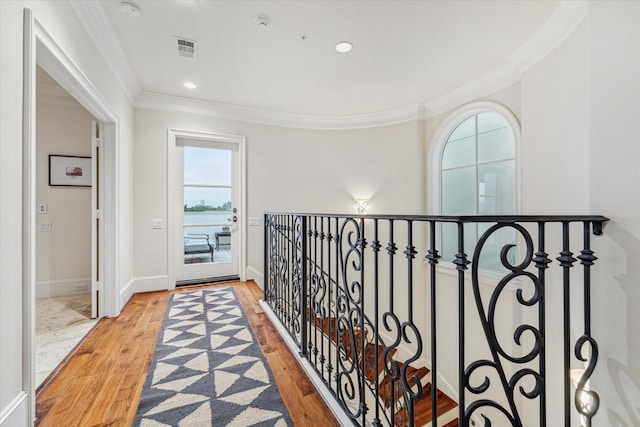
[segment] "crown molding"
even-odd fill
[[[550,53],[568,37],[585,18],[588,11],[588,2],[584,0],[562,0],[542,28],[508,58],[505,64],[437,98],[422,103],[380,112],[342,116],[310,116],[249,107],[141,91],[137,81],[100,2],[90,2],[78,0],[69,0],[74,10],[134,106],[138,108],[162,111],[188,113],[231,120],[286,127],[308,129],[341,130],[377,127],[431,118],[518,82],[523,73]]]
[[[425,103],[424,106],[425,113],[424,118],[427,119],[452,110],[460,106],[479,99],[506,87],[518,82],[522,76],[512,64],[506,64],[499,68],[493,70],[472,81],[471,81],[444,95]]]
[[[70,5],[77,16],[109,68],[122,88],[129,101],[133,104],[140,89],[139,84],[116,35],[109,22],[101,2],[97,1],[69,0]]]
[[[578,26],[586,17],[588,10],[588,2],[583,0],[562,0],[554,12],[544,25],[524,44],[513,53],[509,58],[509,62],[515,66],[519,73],[523,73],[549,54],[559,46]]]
[[[242,106],[148,92],[141,92],[136,99],[135,108],[172,112],[195,114],[224,119],[283,127],[323,130],[342,130],[368,128],[403,123],[418,120],[422,114],[422,105],[414,105],[376,113],[345,116],[316,116],[287,113]]]
[[[526,71],[553,51],[571,34],[584,19],[588,11],[588,2],[581,0],[563,0],[540,30],[510,56],[507,63],[447,93],[424,104],[426,118],[433,117],[490,94],[518,82]]]

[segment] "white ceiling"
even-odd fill
[[[289,0],[285,1],[133,0],[142,10],[141,17],[133,18],[120,13],[120,0],[101,0],[103,12],[117,39],[141,91],[185,97],[271,111],[316,116],[340,116],[375,113],[428,102],[438,99],[513,62],[514,55],[535,41],[558,13],[561,1],[520,0],[500,1],[487,0],[465,1],[446,0],[404,1]],[[174,36],[197,40],[199,57],[195,60],[177,57]],[[333,46],[341,40],[350,40],[355,48],[348,54],[338,54]],[[269,27],[261,28],[254,21],[261,13],[272,18]],[[199,87],[192,91],[182,87],[186,80],[195,82]]]

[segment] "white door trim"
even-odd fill
[[[239,198],[241,207],[238,214],[239,272],[240,280],[245,280],[246,273],[246,237],[247,233],[246,208],[246,137],[242,136],[176,129],[169,128],[167,135],[167,239],[167,254],[168,290],[175,289],[176,279],[176,239],[174,231],[177,226],[177,216],[175,211],[176,201],[175,179],[176,172],[175,167],[177,138],[224,142],[238,145],[239,163],[239,169],[238,174],[240,178]]]
[[[25,7],[24,11],[23,118],[23,290],[23,387],[28,393],[29,417],[32,423],[35,419],[35,306],[36,284],[35,266],[36,205],[36,169],[35,165],[36,153],[36,65],[39,65],[65,89],[90,113],[104,125],[103,163],[104,179],[101,190],[104,195],[104,237],[101,241],[102,253],[112,261],[106,265],[102,274],[105,285],[103,314],[114,316],[118,314],[119,308],[116,289],[119,266],[116,235],[117,227],[116,217],[118,192],[117,183],[118,122],[117,116],[105,99],[81,70],[62,49],[41,24],[30,9]]]

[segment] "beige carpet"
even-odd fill
[[[91,303],[90,294],[81,294],[72,296],[36,299],[36,340],[35,345],[36,387],[38,387],[95,324],[97,319],[91,319]]]

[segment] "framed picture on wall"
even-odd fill
[[[49,186],[91,187],[92,182],[91,157],[53,155],[49,155]]]

